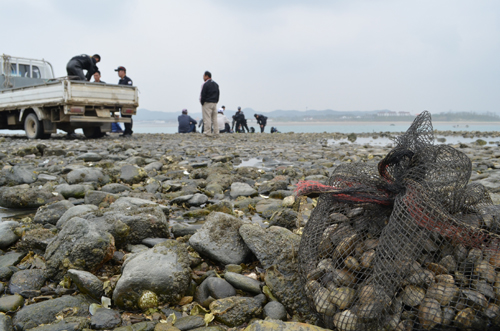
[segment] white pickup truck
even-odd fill
[[[0,58],[0,129],[25,130],[27,137],[31,139],[41,139],[48,138],[59,129],[68,132],[72,132],[77,128],[82,128],[85,136],[89,138],[95,138],[102,137],[103,133],[111,131],[111,123],[115,122],[124,123],[130,123],[131,119],[117,116],[118,114],[127,115],[135,115],[138,105],[138,87],[71,80],[67,77],[55,78],[52,66],[48,61],[15,57],[11,57],[4,54]]]

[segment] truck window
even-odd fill
[[[9,65],[11,66],[11,76],[17,76],[18,72],[17,74],[17,66],[18,65],[14,64]]]
[[[35,66],[32,66],[32,72],[33,78],[41,78],[41,75],[39,67]]]
[[[22,77],[31,77],[30,72],[30,65],[23,64],[19,64],[19,75]]]

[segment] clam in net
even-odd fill
[[[433,145],[434,140],[430,114],[426,111],[417,117],[406,133],[396,139],[395,146],[376,167],[365,164],[340,165],[332,174],[327,185],[314,182],[300,182],[295,193],[299,195],[320,193],[319,200],[303,232],[299,253],[299,267],[309,301],[325,327],[335,330],[349,331],[360,330],[487,330],[500,329],[500,237],[498,233],[500,222],[500,209],[493,205],[489,196],[483,186],[468,183],[471,172],[471,163],[467,156],[450,146]]]

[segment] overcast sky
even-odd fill
[[[411,1],[372,0],[368,1],[223,0],[153,1],[134,1],[0,0],[2,31],[0,35],[0,53],[31,58],[44,58],[53,64],[56,76],[66,76],[66,64],[71,57],[81,53],[102,55],[100,67],[103,81],[117,83],[116,66],[126,66],[128,75],[140,91],[140,108],[178,113],[184,107],[195,113],[202,110],[198,100],[204,70],[210,70],[222,93],[219,105],[232,110],[239,106],[265,112],[280,109],[288,110],[329,109],[346,111],[386,109],[416,113],[426,109],[432,112],[450,111],[500,111],[500,1],[427,0]]]

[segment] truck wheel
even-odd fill
[[[101,131],[100,127],[87,127],[82,129],[84,134],[86,138],[100,138],[104,135],[101,132]]]
[[[24,123],[24,128],[27,138],[32,139],[38,139],[43,137],[44,135],[43,124],[40,120],[39,122],[37,115],[34,113],[29,113],[26,117]]]

